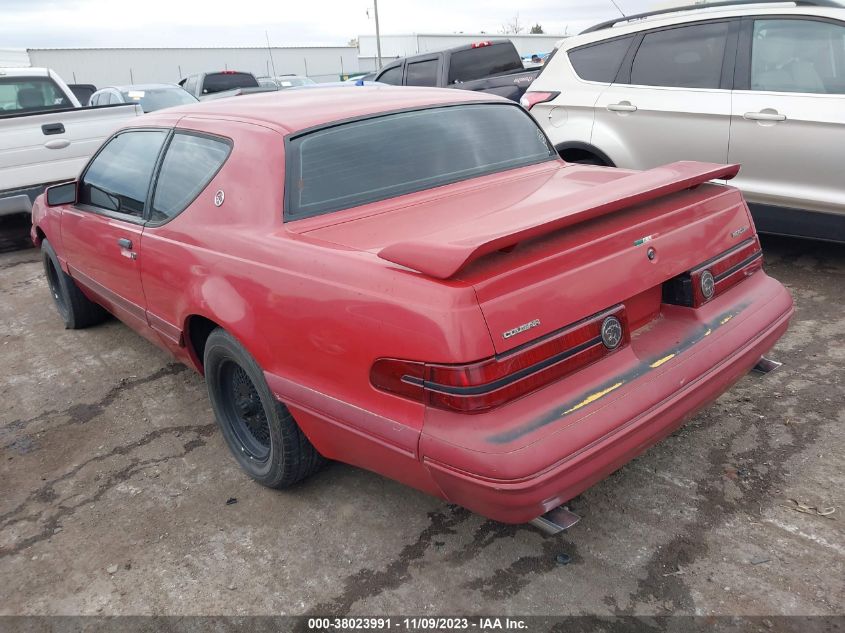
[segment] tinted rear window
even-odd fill
[[[286,219],[294,220],[352,207],[491,173],[553,159],[555,154],[533,119],[518,106],[507,104],[473,104],[395,113],[321,129],[290,139],[288,147],[287,176]]]
[[[206,75],[203,85],[202,94],[209,94],[239,88],[258,87],[258,83],[254,76],[248,73],[232,72],[222,72],[218,73],[211,73]]]
[[[448,80],[449,84],[471,81],[515,70],[521,70],[525,67],[511,42],[504,43],[464,50],[453,53],[450,58],[449,76]]]
[[[572,50],[568,54],[571,62],[577,74],[581,79],[606,83],[613,82],[624,58],[633,39],[633,35]]]

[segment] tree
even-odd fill
[[[525,29],[520,22],[519,13],[517,12],[514,17],[507,21],[501,25],[501,34],[510,34],[517,35]]]
[[[353,38],[348,41],[347,46],[357,48],[358,46],[358,40],[357,38]]]
[[[531,27],[530,31],[528,32],[531,34],[543,34],[544,32],[542,27],[539,23],[535,23],[535,25]]]

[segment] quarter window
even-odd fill
[[[605,83],[613,82],[632,41],[634,36],[630,36],[579,48],[569,52],[569,58],[577,74],[581,79]]]
[[[420,62],[408,63],[407,68],[406,85],[413,86],[437,86],[437,81],[438,59],[433,59]]]
[[[81,182],[79,202],[109,211],[139,217],[143,217],[150,181],[158,156],[167,134],[162,129],[124,132],[110,140],[90,164]]]
[[[226,141],[192,134],[176,133],[167,149],[156,184],[151,216],[152,222],[163,222],[181,212],[198,196],[220,169],[230,153],[230,144]]]
[[[402,85],[402,66],[398,65],[384,71],[376,80],[379,82],[395,85]]]
[[[728,27],[728,22],[716,22],[669,29],[647,33],[644,37],[635,57],[631,74],[631,84],[638,85],[714,89],[719,87]]]
[[[751,65],[751,90],[824,94],[845,94],[845,26],[831,23],[809,20],[774,19],[770,20],[756,20],[754,24]]]

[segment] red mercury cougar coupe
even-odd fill
[[[502,522],[527,522],[555,509],[660,440],[747,372],[785,331],[793,309],[789,292],[763,272],[760,245],[746,204],[738,190],[711,181],[733,178],[739,167],[682,161],[644,172],[569,164],[560,159],[532,117],[516,103],[479,93],[421,88],[367,87],[276,93],[187,105],[141,117],[106,141],[75,182],[51,187],[33,208],[32,238],[41,248],[50,290],[67,328],[81,328],[99,322],[107,311],[205,376],[213,409],[226,442],[245,472],[264,485],[282,488],[308,477],[328,458],[364,467]]]

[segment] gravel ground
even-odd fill
[[[335,463],[293,491],[271,491],[251,482],[236,466],[216,429],[202,380],[115,320],[85,331],[64,331],[51,304],[37,252],[31,249],[0,253],[0,580],[0,614],[309,614],[464,613],[654,615],[677,613],[707,615],[842,615],[845,590],[845,453],[845,314],[845,247],[771,237],[765,240],[767,270],[793,291],[798,311],[789,331],[771,355],[785,365],[767,376],[750,375],[672,436],[572,502],[582,521],[563,536],[546,537],[529,527],[500,525],[362,470]],[[555,563],[560,552],[573,558],[566,567]]]

